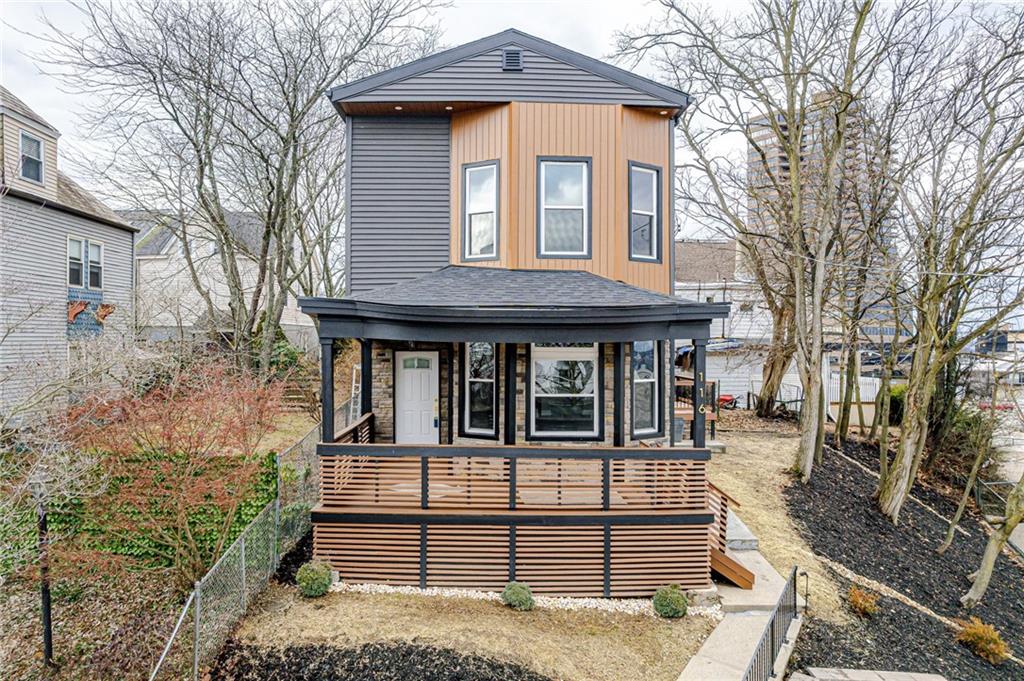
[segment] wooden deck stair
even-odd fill
[[[711,567],[712,571],[733,584],[743,589],[753,589],[755,578],[753,573],[733,558],[715,547],[711,547]]]

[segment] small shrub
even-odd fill
[[[300,592],[304,597],[311,598],[320,597],[327,593],[331,585],[331,565],[318,561],[311,561],[302,565],[296,573],[296,582]]]
[[[521,611],[528,611],[532,610],[534,606],[534,602],[531,589],[527,584],[518,582],[509,582],[501,594],[502,602],[509,607]]]
[[[957,621],[962,627],[956,636],[956,640],[970,648],[974,653],[993,664],[998,664],[1009,658],[1011,652],[1009,646],[1002,638],[999,632],[992,625],[983,623],[978,617],[971,617],[969,621]]]
[[[905,396],[907,389],[907,384],[893,385],[890,390],[889,417],[889,425],[894,426],[899,425],[902,421],[904,408]]]
[[[688,606],[688,601],[683,591],[679,585],[673,584],[658,588],[652,599],[653,606],[656,613],[660,616],[666,618],[679,618],[686,614]]]
[[[879,595],[859,588],[855,586],[851,586],[848,593],[848,601],[851,608],[860,616],[865,618],[870,617],[877,613],[879,609],[878,605]]]

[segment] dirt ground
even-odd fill
[[[809,573],[810,597],[809,609],[817,616],[836,623],[843,623],[849,620],[839,588],[828,570],[818,559],[798,531],[789,517],[783,490],[792,480],[788,471],[792,466],[799,441],[795,435],[759,432],[721,431],[718,439],[726,445],[726,452],[712,454],[708,477],[720,488],[741,503],[736,512],[759,540],[759,550],[780,574],[787,575],[794,564]],[[799,589],[803,595],[804,584],[801,578]]]
[[[322,599],[303,600],[292,587],[273,584],[248,613],[236,636],[239,643],[280,648],[297,645],[321,644],[345,648],[380,641],[398,641],[453,649],[462,652],[520,664],[552,678],[603,681],[674,681],[715,625],[714,619],[703,616],[691,616],[672,621],[637,615],[590,610],[571,611],[539,608],[529,612],[515,612],[494,601],[397,594],[330,593]]]

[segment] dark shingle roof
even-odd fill
[[[450,265],[410,281],[355,294],[349,298],[355,301],[400,306],[425,307],[513,308],[564,308],[674,306],[682,302],[676,298],[608,279],[588,272],[555,270],[516,270],[499,268]]]
[[[181,219],[172,211],[155,209],[156,210],[129,210],[117,211],[120,218],[138,228],[140,232],[137,242],[136,255],[141,256],[162,254],[169,242],[175,239],[175,231],[170,226],[172,222],[176,222]],[[245,212],[231,212],[226,215],[228,226],[235,237],[242,251],[254,255],[259,249],[262,228],[258,219],[254,214]],[[190,226],[189,234],[194,230]]]

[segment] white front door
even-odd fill
[[[401,444],[439,444],[439,401],[438,397],[439,371],[439,352],[397,351],[395,355],[396,370],[395,401],[395,442]]]

